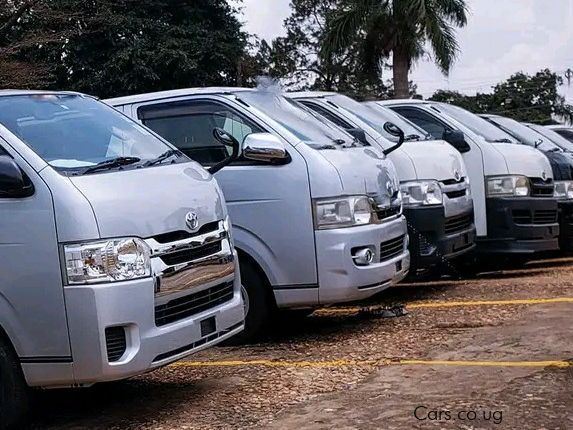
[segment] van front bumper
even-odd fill
[[[410,259],[408,245],[407,225],[404,217],[400,216],[395,220],[379,224],[341,229],[325,230],[316,231],[316,241],[319,287],[319,301],[321,305],[325,305],[366,299],[400,281],[407,275],[410,265]],[[364,266],[357,265],[353,259],[353,253],[364,248],[372,249],[374,255],[372,264]],[[388,253],[388,249],[396,252]]]
[[[559,227],[560,225],[559,244],[561,251],[573,251],[573,200],[567,200],[565,201],[559,201]]]
[[[478,238],[478,244],[477,251],[485,253],[516,254],[532,254],[538,252],[557,250],[559,247],[558,240],[560,229],[557,219],[558,207],[558,200],[551,198],[488,198],[486,202],[488,233],[486,238]]]
[[[29,385],[46,387],[87,386],[100,382],[124,379],[165,365],[218,343],[242,331],[244,327],[244,309],[240,291],[238,260],[235,255],[236,279],[234,274],[195,289],[189,294],[226,282],[233,283],[232,299],[191,316],[157,327],[155,319],[155,305],[154,282],[151,278],[110,284],[70,286],[64,288],[72,353],[71,362],[72,375],[61,371],[62,367],[51,363],[28,365],[26,376]],[[126,342],[125,352],[114,362],[108,361],[108,350],[109,340],[106,336],[106,328],[120,327],[124,329]]]
[[[418,207],[406,209],[405,214],[408,224],[408,230],[410,238],[411,270],[428,268],[445,262],[468,252],[475,248],[476,229],[474,224],[473,205],[468,208],[465,212],[446,218],[444,205],[436,207]]]

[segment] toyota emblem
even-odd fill
[[[387,191],[390,197],[393,197],[397,190],[396,189],[392,181],[387,181],[386,186]]]
[[[185,219],[187,227],[192,231],[196,231],[199,226],[199,222],[197,214],[193,212],[188,212],[186,215]]]
[[[454,177],[457,182],[458,182],[462,179],[461,176],[460,172],[456,169],[455,171],[454,169]]]
[[[541,176],[544,181],[548,180],[547,179],[547,173],[544,171],[543,171]]]

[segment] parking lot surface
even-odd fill
[[[272,337],[256,345],[214,348],[158,371],[126,381],[96,386],[90,389],[40,392],[37,397],[32,422],[34,428],[67,429],[165,429],[292,428],[403,429],[407,428],[474,429],[506,428],[517,429],[573,429],[573,257],[531,263],[521,268],[486,274],[467,280],[443,280],[426,283],[404,284],[387,291],[366,304],[318,310],[308,318],[283,320]],[[408,315],[393,318],[382,318],[381,306],[405,304]]]

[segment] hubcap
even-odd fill
[[[250,305],[248,293],[246,289],[242,284],[241,287],[241,293],[244,305],[244,311],[245,317],[247,316],[249,311]]]

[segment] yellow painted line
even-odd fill
[[[563,297],[561,298],[548,298],[526,299],[500,300],[493,300],[489,301],[485,300],[479,301],[461,301],[439,302],[418,302],[406,304],[406,309],[442,308],[463,307],[490,306],[506,306],[529,305],[547,304],[554,303],[573,303],[573,298],[569,297]],[[370,306],[361,308],[357,307],[339,308],[325,308],[317,310],[316,313],[320,314],[339,313],[354,313],[363,310],[363,311],[376,310],[377,306]]]
[[[469,367],[514,367],[525,368],[529,367],[540,368],[550,367],[567,368],[573,367],[573,362],[553,360],[547,361],[477,361],[455,360],[415,360],[401,359],[397,360],[385,359],[378,360],[341,360],[319,361],[296,361],[274,360],[240,360],[218,361],[184,361],[173,363],[168,367],[177,368],[227,367],[243,367],[252,366],[275,367],[288,367],[299,368],[303,367],[312,368],[331,368],[355,366],[381,366],[404,365],[446,366]]]

